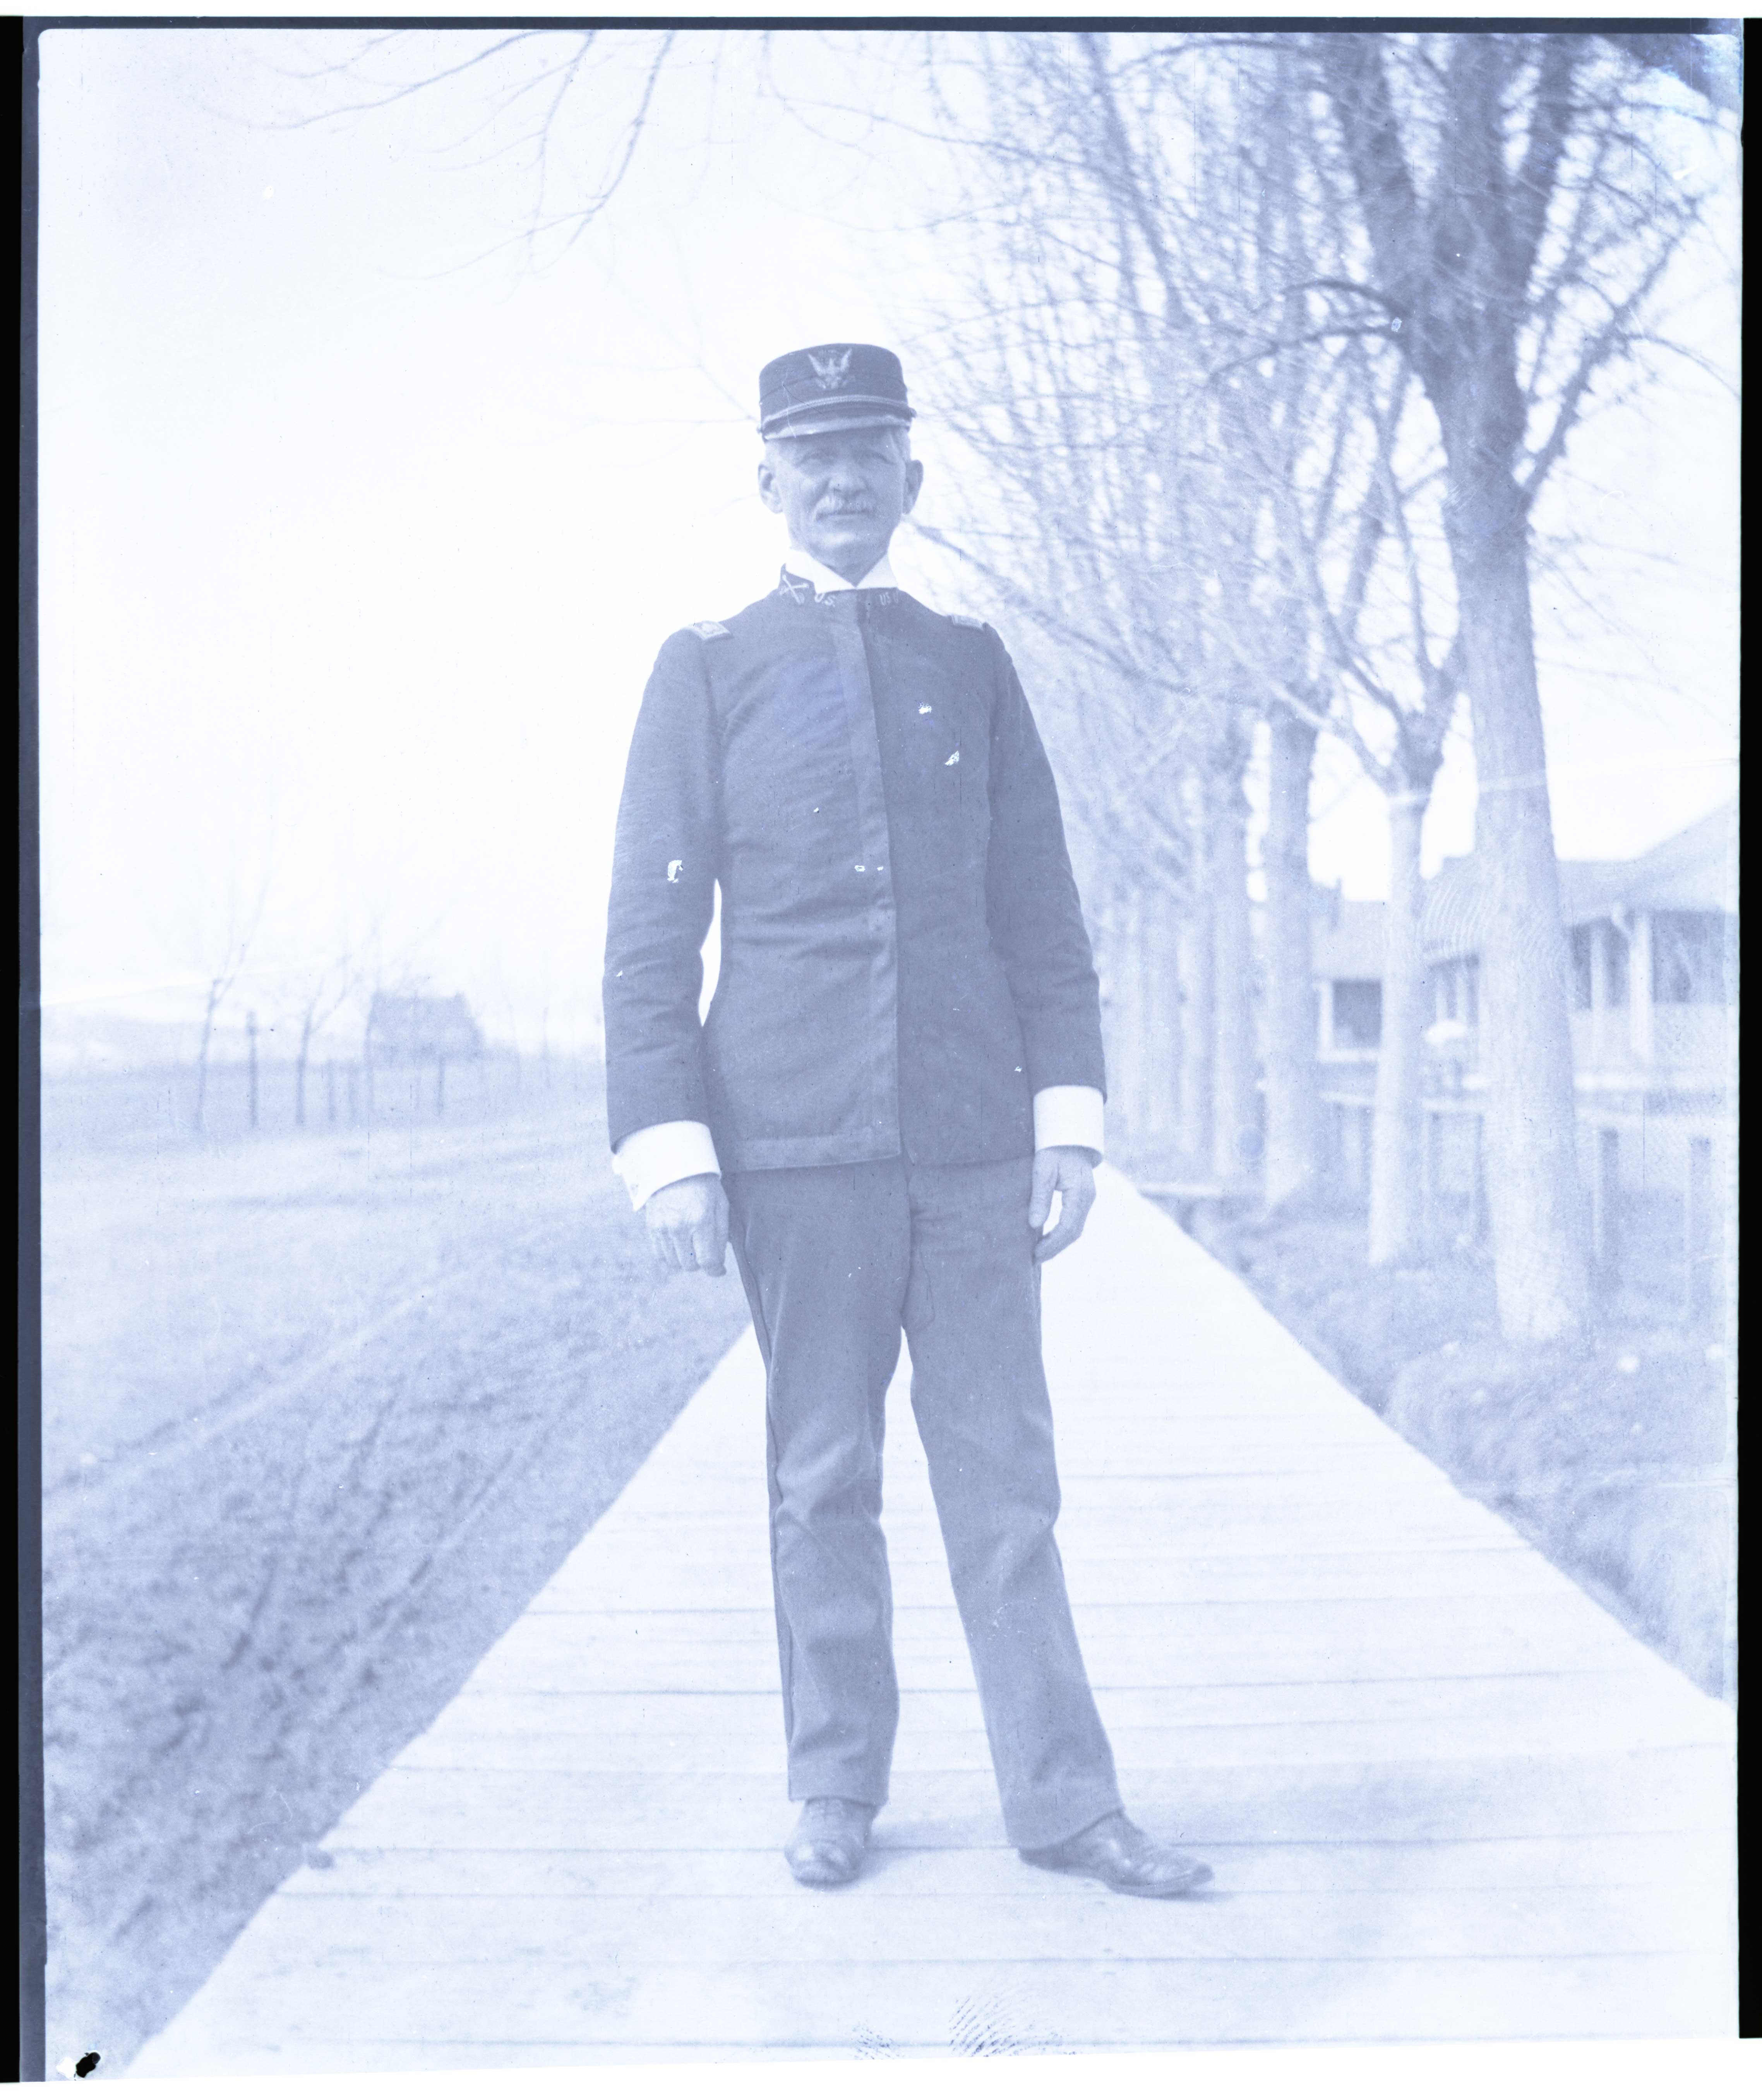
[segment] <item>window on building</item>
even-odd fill
[[[1721,913],[1676,911],[1652,914],[1652,998],[1656,1004],[1730,1004],[1736,992],[1736,919]]]
[[[1592,927],[1588,924],[1571,927],[1570,936],[1573,1007],[1577,1011],[1588,1011],[1592,1004]]]
[[[1380,1043],[1382,1010],[1382,986],[1380,981],[1335,981],[1333,986],[1333,1037],[1336,1048],[1353,1050],[1376,1049]]]
[[[1474,955],[1465,959],[1462,965],[1463,977],[1463,1020],[1470,1027],[1478,1026],[1478,959]]]
[[[1626,935],[1611,923],[1605,923],[1601,929],[1605,951],[1606,1003],[1612,1007],[1626,1006],[1629,998],[1629,944]]]
[[[1437,1018],[1453,1021],[1458,1017],[1458,969],[1455,963],[1446,963],[1438,972]]]

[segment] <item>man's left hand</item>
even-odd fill
[[[1028,1221],[1037,1238],[1033,1254],[1036,1262],[1049,1260],[1076,1240],[1083,1230],[1095,1195],[1092,1158],[1085,1147],[1059,1145],[1038,1149],[1034,1155]],[[1058,1222],[1050,1232],[1044,1231],[1056,1193],[1058,1202]]]

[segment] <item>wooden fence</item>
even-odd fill
[[[1729,1255],[1735,1195],[1735,1130],[1730,1120],[1707,1102],[1657,1113],[1581,1102],[1578,1136],[1588,1236],[1597,1287],[1605,1296],[1633,1296],[1698,1325],[1724,1327],[1731,1293]],[[1484,1245],[1488,1230],[1483,1107],[1472,1098],[1450,1097],[1426,1103],[1421,1150],[1421,1230],[1427,1244]],[[1350,1200],[1362,1201],[1367,1192],[1373,1110],[1362,1094],[1323,1093],[1324,1176]]]
[[[207,1074],[199,1133],[196,1124],[199,1077],[192,1063],[134,1070],[55,1073],[46,1075],[41,1096],[42,1149],[46,1158],[91,1148],[247,1139],[251,1136],[360,1130],[444,1119],[469,1121],[559,1098],[597,1099],[603,1083],[598,1060],[578,1054],[543,1057],[494,1051],[478,1059],[407,1067],[373,1064],[361,1058],[312,1059],[306,1069],[302,1103],[297,1065],[290,1059],[214,1063]]]

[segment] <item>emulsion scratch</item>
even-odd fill
[[[954,2054],[968,2056],[1022,2055],[1062,2049],[1062,2038],[1042,2027],[1018,1990],[1006,1990],[961,1999],[953,2009],[950,2028],[950,2045]]]
[[[1023,2053],[1023,2044],[1011,2031],[1013,2023],[1000,2016],[1001,2008],[969,1999],[965,1999],[956,2006],[951,2025],[951,2045],[956,2054],[970,2056],[1012,2055]]]

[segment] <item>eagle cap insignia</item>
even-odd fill
[[[809,352],[809,360],[822,390],[832,390],[848,384],[850,374],[852,350],[847,347],[841,351],[824,355]]]

